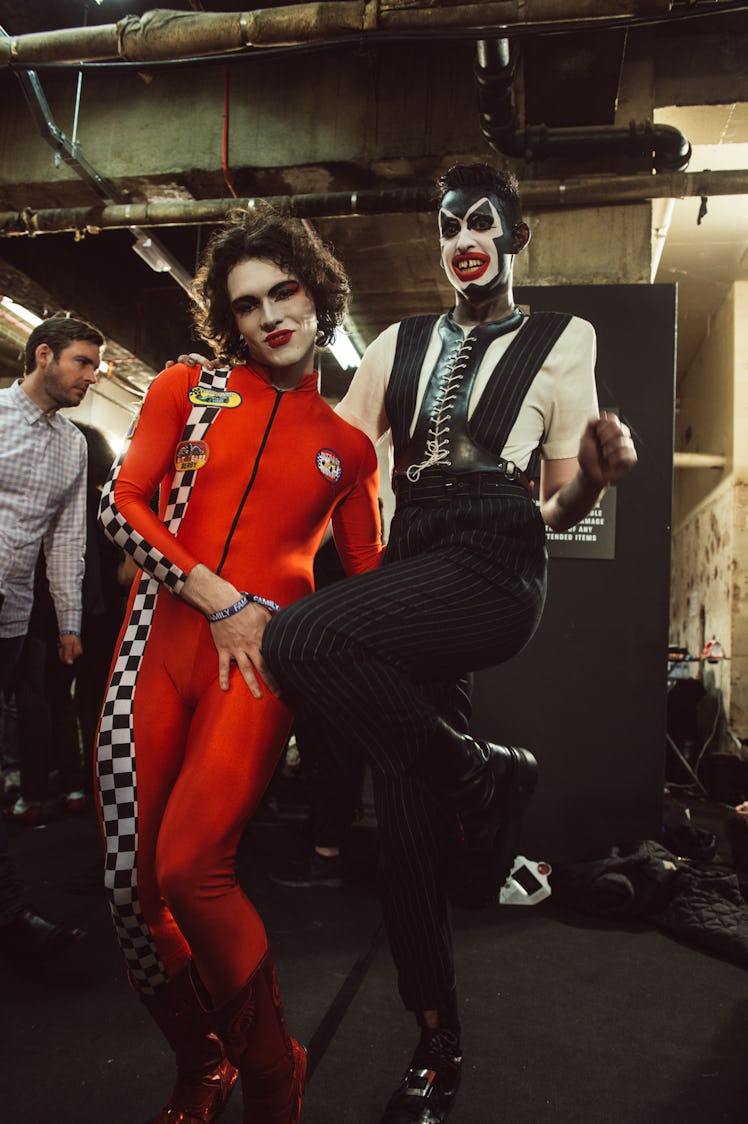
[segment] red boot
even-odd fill
[[[274,963],[268,952],[256,970],[238,994],[222,1007],[212,1012],[213,1028],[223,1043],[228,1057],[239,1070],[242,1080],[244,1111],[243,1120],[255,1124],[299,1124],[306,1071],[306,1050],[288,1034]]]
[[[208,1124],[218,1118],[238,1077],[238,1071],[228,1060],[221,1042],[212,1031],[206,1014],[195,992],[188,967],[150,995],[138,992],[139,997],[175,1052],[177,1064],[177,1078],[169,1100],[151,1124]]]

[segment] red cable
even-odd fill
[[[222,151],[222,167],[225,183],[234,199],[238,197],[232,181],[230,172],[228,166],[229,94],[229,69],[227,65],[224,68],[224,101],[223,124]]]

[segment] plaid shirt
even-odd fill
[[[87,449],[85,439],[70,421],[56,413],[45,414],[22,389],[20,380],[7,389],[0,389],[0,592],[5,596],[0,613],[0,637],[25,635],[33,602],[33,578],[40,547],[44,543],[48,579],[60,630],[80,633],[82,580],[84,571]]]

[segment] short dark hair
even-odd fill
[[[270,205],[260,201],[250,210],[237,210],[230,213],[226,222],[209,240],[192,287],[193,304],[192,317],[196,330],[202,339],[211,344],[222,358],[246,360],[248,356],[247,346],[237,327],[227,292],[227,275],[240,262],[252,259],[272,261],[280,268],[293,274],[307,290],[315,304],[318,326],[315,343],[319,348],[331,343],[346,311],[351,289],[344,266],[336,259],[329,247],[314,237],[300,220],[282,215]]]
[[[485,189],[486,193],[492,193],[503,203],[507,219],[512,227],[522,221],[522,209],[517,178],[511,171],[499,170],[488,164],[478,162],[467,164],[456,164],[449,168],[436,182],[439,206],[447,193],[454,190],[477,189]]]
[[[47,344],[51,349],[56,360],[64,349],[74,342],[83,341],[90,342],[101,348],[105,343],[105,338],[101,332],[89,323],[75,318],[57,315],[44,320],[33,329],[26,342],[24,357],[24,373],[29,375],[36,367],[35,350],[42,344]]]

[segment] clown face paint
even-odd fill
[[[512,233],[499,199],[493,194],[486,195],[474,189],[449,191],[445,196],[439,214],[441,260],[448,278],[453,287],[469,299],[482,299],[490,295],[492,291],[509,281],[510,257],[515,251]]]

